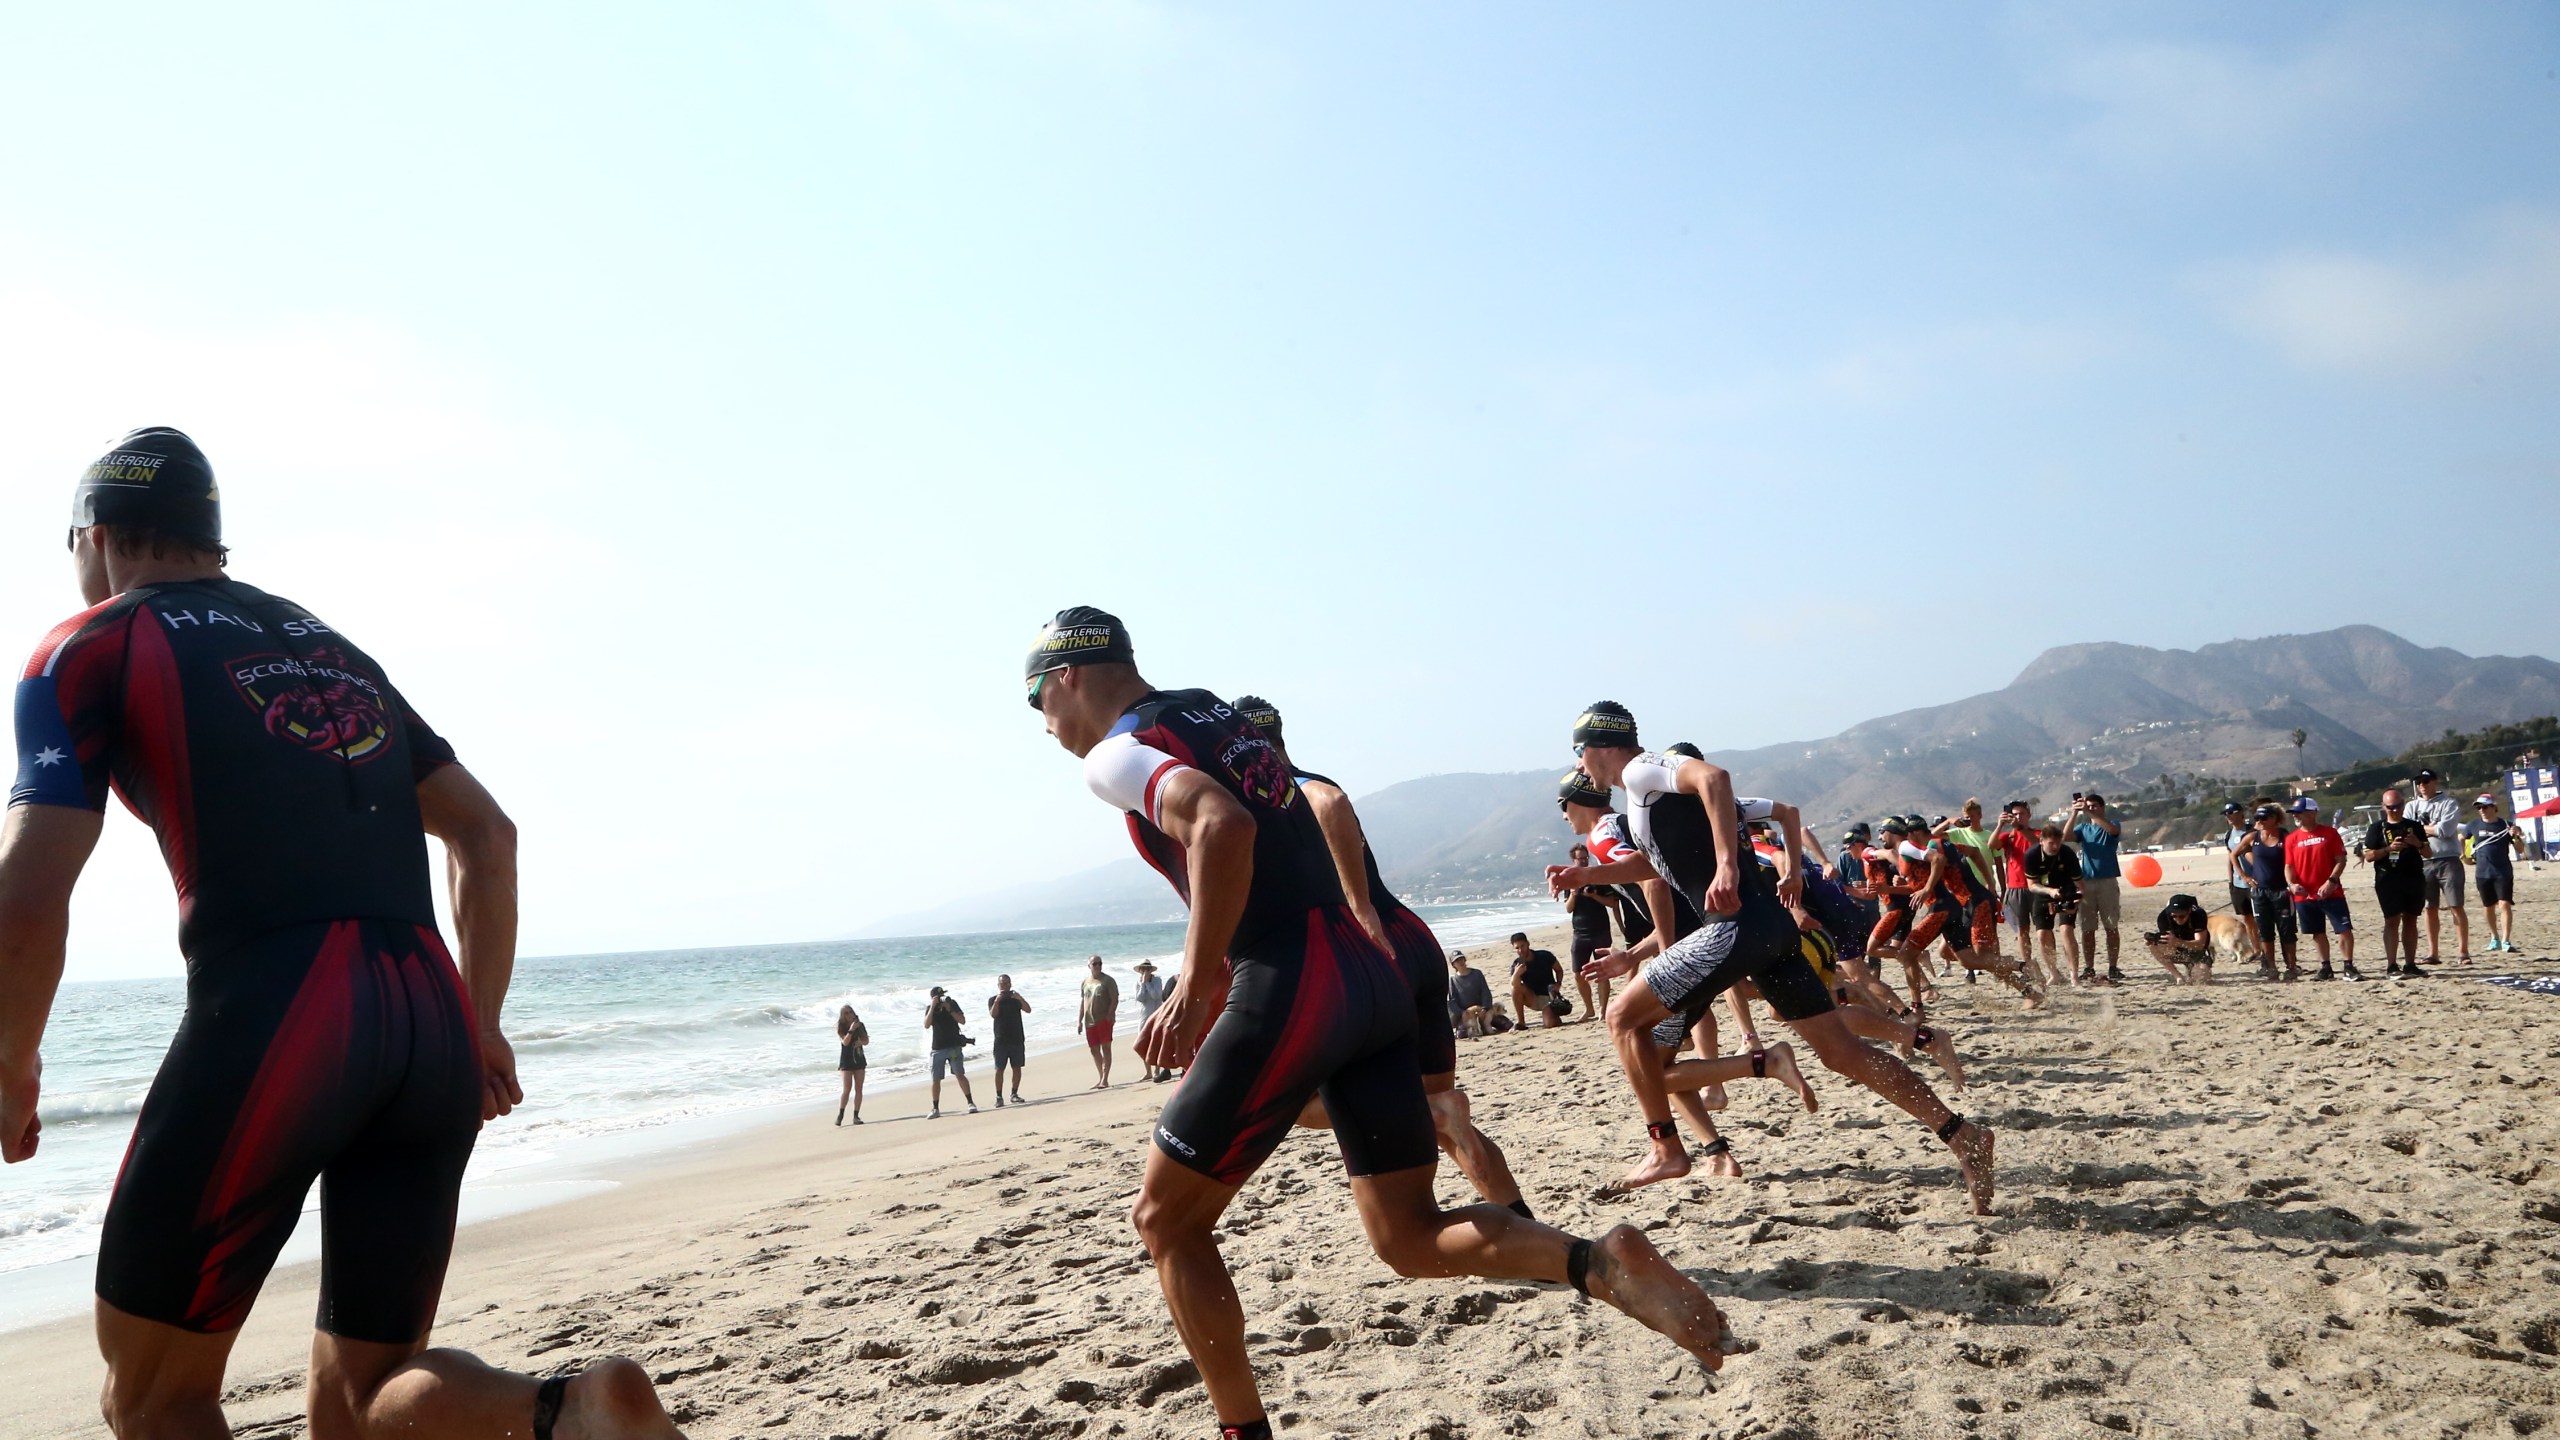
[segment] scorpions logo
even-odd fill
[[[379,683],[353,669],[342,651],[327,649],[306,656],[264,655],[241,660],[232,667],[232,678],[243,699],[260,712],[267,732],[312,754],[334,754],[353,764],[377,757],[390,744],[390,726]]]

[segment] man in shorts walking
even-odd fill
[[[2418,798],[2408,806],[2409,817],[2426,828],[2431,844],[2425,865],[2426,911],[2430,965],[2440,964],[2441,916],[2446,909],[2452,913],[2460,963],[2471,964],[2462,849],[2463,809],[2452,795],[2443,793],[2441,778],[2431,769],[2420,769],[2414,778]]]
[[[1081,759],[1088,788],[1124,817],[1133,845],[1184,899],[1190,915],[1174,991],[1141,1031],[1135,1047],[1144,1063],[1191,1067],[1158,1116],[1133,1221],[1157,1270],[1164,1297],[1228,1440],[1271,1440],[1236,1290],[1220,1256],[1215,1229],[1234,1197],[1318,1094],[1323,1097],[1366,1234],[1379,1256],[1405,1277],[1470,1275],[1567,1283],[1669,1337],[1711,1370],[1722,1365],[1724,1324],[1715,1306],[1632,1226],[1618,1225],[1596,1241],[1578,1239],[1491,1203],[1444,1211],[1432,1192],[1438,1147],[1417,1053],[1412,982],[1351,913],[1322,829],[1281,753],[1232,707],[1206,690],[1157,690],[1137,671],[1127,630],[1107,612],[1076,606],[1042,627],[1024,667],[1029,702],[1060,746]]]
[[[2376,900],[2381,914],[2387,976],[2409,979],[2426,978],[2416,956],[2417,919],[2426,904],[2426,862],[2431,849],[2425,826],[2406,814],[2404,794],[2398,787],[2386,788],[2381,795],[2382,816],[2369,825],[2363,838],[2363,855],[2373,871]]]
[[[185,434],[157,427],[128,434],[76,487],[71,550],[86,609],[47,634],[21,676],[15,706],[19,758],[0,837],[0,1160],[29,1162],[40,1147],[38,1046],[64,966],[70,895],[101,833],[111,790],[154,830],[179,890],[187,1012],[142,1109],[104,1220],[96,1269],[96,1333],[108,1369],[101,1410],[119,1436],[227,1436],[221,1401],[227,1356],[316,1179],[324,1265],[307,1382],[307,1424],[314,1437],[677,1436],[642,1368],[617,1358],[550,1380],[498,1371],[459,1351],[425,1348],[451,1253],[462,1174],[480,1127],[523,1100],[500,1018],[515,955],[515,828],[365,652],[303,607],[228,578],[212,467]],[[426,835],[444,842],[460,966],[437,933]]]

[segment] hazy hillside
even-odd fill
[[[1835,736],[1737,751],[1715,749],[1712,735],[1684,732],[1676,717],[1642,716],[1651,744],[1693,739],[1733,772],[1744,791],[1791,799],[1829,831],[1844,820],[1902,810],[1950,811],[1970,794],[1994,806],[2011,797],[2058,802],[2073,789],[2128,790],[2162,772],[2267,779],[2388,755],[2443,732],[2560,713],[2560,664],[2537,657],[2470,657],[2448,648],[2421,648],[2376,627],[2352,626],[2328,632],[2226,642],[2186,652],[2107,643],[2057,647],[2036,658],[2004,689],[1864,722]],[[1491,896],[1532,886],[1569,843],[1552,798],[1567,759],[1561,746],[1551,764],[1513,773],[1439,775],[1398,783],[1357,801],[1389,882],[1415,900]],[[1133,860],[883,923],[871,934],[1110,922],[1172,917],[1179,910],[1163,883]],[[2297,727],[2308,735],[2298,757],[2290,737]]]
[[[1833,737],[1734,751],[1647,715],[1648,741],[1697,740],[1747,791],[1792,799],[1825,827],[1898,810],[1950,811],[1966,797],[2059,800],[2074,789],[2127,790],[2163,772],[2262,778],[2328,770],[2402,749],[2439,733],[2560,712],[2560,666],[2542,658],[2470,657],[2450,649],[2424,649],[2374,627],[2356,626],[2314,635],[2235,641],[2182,652],[2108,643],[2047,650],[2002,690],[1865,722]],[[1553,767],[1507,774],[1437,776],[1389,787],[1358,802],[1370,830],[1401,842],[1377,847],[1392,884],[1436,897],[1494,893],[1532,883],[1567,842],[1551,801],[1562,755]],[[2308,733],[2298,760],[2289,735],[2298,727]]]

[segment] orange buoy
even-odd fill
[[[2132,886],[2139,888],[2147,888],[2158,884],[2162,877],[2162,867],[2156,858],[2147,854],[2140,854],[2128,861],[2124,868],[2125,877]]]

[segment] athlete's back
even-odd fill
[[[194,962],[283,927],[328,920],[373,918],[434,926],[428,863],[415,786],[454,753],[404,702],[371,658],[304,608],[236,580],[216,579],[142,585],[72,618],[49,634],[27,666],[16,698],[23,757],[10,801],[103,809],[110,785],[156,833],[180,895],[182,951]]]

